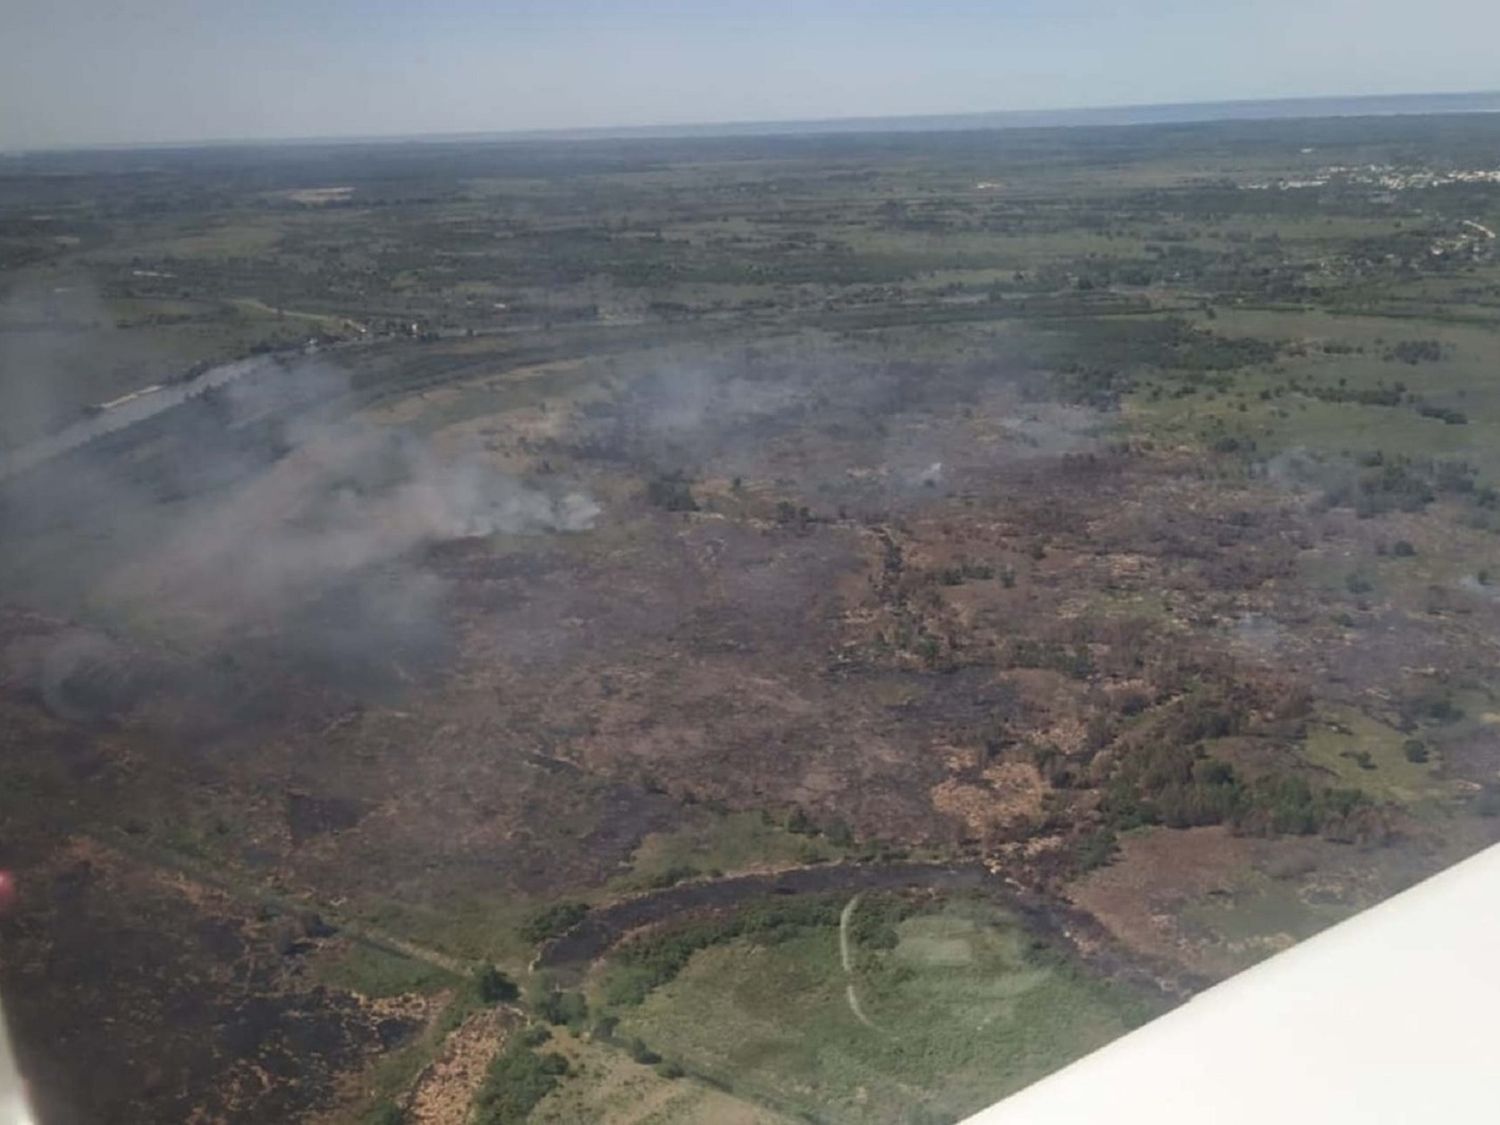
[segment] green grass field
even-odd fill
[[[1407,760],[1403,752],[1408,736],[1354,709],[1333,709],[1326,717],[1329,721],[1312,725],[1303,747],[1304,757],[1312,764],[1328,771],[1336,778],[1336,785],[1358,788],[1376,800],[1412,804],[1457,796],[1453,784],[1440,776],[1437,756],[1422,764]]]
[[[726,875],[838,860],[851,851],[824,836],[796,833],[758,813],[719,813],[700,806],[689,812],[681,829],[645,836],[627,867],[605,885],[577,889],[561,898],[591,905],[712,873]],[[474,894],[438,902],[418,903],[371,896],[358,898],[350,914],[381,931],[422,944],[468,962],[490,961],[515,974],[524,974],[535,947],[519,935],[526,920],[558,899],[544,896]],[[351,966],[330,971],[379,976],[383,971],[379,952],[350,953]]]
[[[618,1035],[638,1036],[663,1056],[752,1098],[823,1121],[949,1121],[988,1104],[1113,1038],[1146,1017],[1150,1003],[1121,986],[1101,983],[1048,949],[1037,949],[1016,920],[986,905],[957,903],[901,922],[894,949],[852,949],[853,972],[842,967],[837,929],[813,929],[768,946],[741,939],[697,953],[682,975],[624,1014]],[[864,1020],[851,1007],[851,987]]]
[[[632,860],[631,872],[615,882],[622,889],[638,889],[698,874],[742,872],[837,860],[849,850],[822,837],[793,833],[758,813],[716,813],[704,811],[682,828],[669,833],[652,833],[643,839]]]
[[[429,993],[457,984],[454,976],[424,962],[362,944],[354,944],[344,950],[331,954],[320,954],[311,964],[312,972],[319,981],[331,987],[349,990],[371,999],[404,995],[416,992]]]
[[[617,1047],[574,1036],[564,1029],[557,1029],[545,1049],[558,1051],[570,1060],[572,1079],[563,1082],[533,1109],[526,1120],[543,1125],[574,1125],[579,1122],[606,1122],[610,1125],[695,1125],[709,1121],[715,1125],[778,1125],[792,1120],[765,1106],[743,1099],[691,1078],[664,1075],[659,1067],[638,1063]]]
[[[1332,892],[1320,894],[1293,882],[1276,880],[1258,872],[1246,871],[1237,874],[1228,894],[1198,899],[1181,908],[1180,917],[1183,927],[1213,948],[1226,969],[1242,970],[1357,913],[1357,906]]]
[[[1268,341],[1285,349],[1274,364],[1242,368],[1227,374],[1225,390],[1210,388],[1174,398],[1175,378],[1157,373],[1146,374],[1129,405],[1132,424],[1161,441],[1202,444],[1223,433],[1251,438],[1264,456],[1295,449],[1316,449],[1332,454],[1382,451],[1389,456],[1465,458],[1477,467],[1482,481],[1500,481],[1500,382],[1492,363],[1497,340],[1494,329],[1433,320],[1344,315],[1314,311],[1229,310],[1195,324],[1220,334]],[[1469,420],[1460,426],[1422,415],[1409,405],[1389,406],[1322,400],[1296,390],[1282,390],[1290,383],[1356,392],[1399,383],[1427,401],[1461,411]],[[1442,358],[1414,365],[1384,358],[1395,345],[1427,339],[1440,341]],[[1361,349],[1347,354],[1327,354],[1324,345]]]

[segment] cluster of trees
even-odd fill
[[[682,1078],[686,1072],[681,1065],[673,1061],[665,1060],[638,1035],[622,1041],[616,1037],[619,1022],[616,1016],[605,1016],[596,1023],[592,1029],[593,1039],[621,1046],[634,1061],[642,1065],[653,1066],[662,1077],[672,1079]]]
[[[1421,339],[1398,342],[1385,352],[1384,358],[1391,361],[1399,361],[1414,366],[1422,362],[1436,362],[1442,359],[1442,345],[1437,339]]]
[[[1350,388],[1342,378],[1337,385],[1319,385],[1306,388],[1308,395],[1322,401],[1332,403],[1351,403],[1360,405],[1393,407],[1401,405],[1408,395],[1406,385],[1398,381],[1392,387],[1380,382],[1374,387]]]
[[[1082,835],[1074,844],[1072,850],[1072,863],[1079,872],[1086,872],[1108,864],[1118,855],[1118,836],[1115,830],[1106,825],[1097,827]]]
[[[1088,406],[1101,410],[1112,410],[1117,408],[1122,397],[1135,387],[1135,378],[1117,367],[1090,363],[1070,362],[1062,365],[1057,371],[1056,390],[1060,398],[1075,404]]]
[[[1464,710],[1445,692],[1435,691],[1400,697],[1397,701],[1398,722],[1401,729],[1408,731],[1415,730],[1420,723],[1439,725],[1449,725],[1461,721],[1465,716]]]
[[[1080,680],[1087,680],[1095,670],[1094,658],[1088,646],[1082,643],[1070,645],[1060,642],[1019,637],[1011,639],[1002,656],[1004,666],[1010,668],[1049,669]]]
[[[1467,424],[1469,418],[1463,411],[1423,401],[1419,401],[1416,406],[1417,412],[1420,416],[1436,419],[1450,425],[1460,425]]]
[[[1380,383],[1373,387],[1348,387],[1346,379],[1340,379],[1337,385],[1321,385],[1301,386],[1296,388],[1321,401],[1332,403],[1349,403],[1368,406],[1397,407],[1405,404],[1411,406],[1420,416],[1437,419],[1449,424],[1466,424],[1469,418],[1463,411],[1426,401],[1408,390],[1405,384],[1399,381],[1390,386]],[[1269,398],[1276,392],[1262,391],[1262,398]]]
[[[516,1000],[519,996],[519,988],[511,978],[492,964],[485,964],[476,972],[474,980],[475,993],[481,1002],[492,1005]]]
[[[1269,774],[1261,777],[1244,787],[1244,799],[1233,808],[1229,821],[1239,830],[1259,835],[1282,834],[1310,835],[1320,833],[1331,839],[1352,840],[1380,830],[1377,813],[1368,797],[1360,791],[1348,788],[1315,786],[1302,776],[1291,774]]]
[[[1149,242],[1143,246],[1145,257],[1099,257],[1089,260],[1061,263],[1053,269],[1067,268],[1076,275],[1079,289],[1102,288],[1112,284],[1130,286],[1165,284],[1224,294],[1250,295],[1278,300],[1297,300],[1317,297],[1319,290],[1308,282],[1316,267],[1312,261],[1291,261],[1278,240],[1241,238],[1235,250],[1175,243],[1164,245]]]
[[[995,568],[989,564],[964,562],[957,565],[942,568],[937,571],[938,582],[945,586],[958,586],[969,580],[989,580],[994,578],[996,574]]]
[[[815,896],[763,899],[720,917],[700,918],[674,928],[649,932],[623,943],[616,951],[615,962],[605,983],[605,997],[610,1004],[628,1005],[641,1003],[653,989],[674,979],[697,951],[740,937],[750,937],[764,944],[778,943],[805,929],[838,926],[844,902],[841,896]],[[892,895],[866,896],[851,920],[851,934],[862,947],[888,948],[895,943],[895,925],[913,909],[905,899]]]
[[[581,1031],[587,1019],[588,1009],[586,999],[582,993],[548,988],[537,999],[534,1006],[537,1014],[549,1024],[569,1026]]]
[[[1255,702],[1249,689],[1232,683],[1207,683],[1147,721],[1092,762],[1085,779],[1079,777],[1079,761],[1068,761],[1047,747],[1033,754],[1037,765],[1054,784],[1091,783],[1103,788],[1098,807],[1103,822],[1075,842],[1073,860],[1083,870],[1107,862],[1114,855],[1117,832],[1151,824],[1177,828],[1225,824],[1249,834],[1322,834],[1332,839],[1365,839],[1384,831],[1378,808],[1359,790],[1326,786],[1295,772],[1275,770],[1250,778],[1210,750],[1213,741],[1254,731],[1294,737],[1303,729],[1298,714],[1305,710],[1305,700],[1284,704],[1278,717],[1252,720]],[[1102,730],[1100,738],[1089,738],[1090,750],[1113,738],[1110,730]]]
[[[784,825],[787,831],[797,835],[812,836],[822,836],[835,846],[843,848],[852,846],[855,842],[853,831],[845,821],[836,816],[821,823],[814,819],[800,806],[793,806],[788,813]]]
[[[1061,343],[1052,360],[1057,394],[1066,400],[1103,409],[1112,409],[1137,383],[1135,373],[1146,367],[1174,373],[1179,383],[1171,397],[1185,397],[1207,388],[1228,392],[1234,384],[1227,373],[1247,366],[1272,364],[1279,354],[1277,344],[1249,337],[1234,337],[1196,327],[1180,317],[1082,321]],[[1152,387],[1152,399],[1161,398],[1162,388]]]
[[[1278,347],[1272,343],[1252,337],[1234,337],[1196,327],[1183,318],[1170,317],[1159,319],[1142,319],[1110,323],[1096,322],[1087,332],[1087,347],[1095,359],[1118,366],[1139,365],[1196,371],[1228,371],[1248,366],[1268,364],[1277,359]]]
[[[1124,757],[1105,790],[1100,807],[1110,827],[1120,830],[1157,823],[1176,828],[1223,823],[1229,818],[1241,792],[1237,776],[1227,764],[1205,756],[1199,748],[1163,743],[1146,746]]]
[[[515,1125],[526,1120],[532,1109],[556,1087],[560,1079],[569,1073],[569,1063],[563,1055],[555,1052],[540,1053],[532,1049],[545,1043],[550,1036],[544,1027],[521,1033],[491,1062],[484,1081],[475,1097],[471,1119],[475,1125]]]
[[[521,924],[518,932],[526,941],[537,944],[565,933],[581,922],[588,912],[588,907],[580,902],[562,901],[551,905],[537,912]]]
[[[1299,774],[1272,772],[1247,781],[1228,763],[1209,755],[1200,747],[1156,743],[1125,757],[1106,789],[1100,806],[1110,830],[1120,830],[1154,823],[1174,828],[1226,824],[1244,832],[1260,835],[1305,835],[1321,833],[1335,839],[1357,838],[1374,829],[1372,803],[1360,790],[1315,785]]]
[[[1359,473],[1336,482],[1325,490],[1324,502],[1330,506],[1353,507],[1358,515],[1367,518],[1395,510],[1419,511],[1435,501],[1439,495],[1470,496],[1480,507],[1493,507],[1500,499],[1492,489],[1482,488],[1476,483],[1477,471],[1472,464],[1457,458],[1415,458],[1399,455],[1392,456],[1376,451],[1358,458]]]
[[[815,519],[807,505],[799,506],[786,499],[782,499],[777,502],[775,517],[777,523],[782,526],[796,526],[804,532]]]
[[[680,472],[673,472],[659,475],[648,482],[646,496],[649,503],[672,512],[694,512],[699,510],[699,506],[691,490],[691,482]]]

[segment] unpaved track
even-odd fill
[[[857,893],[850,899],[841,912],[839,930],[839,942],[842,967],[846,975],[851,975],[853,971],[853,964],[849,930],[851,919],[862,895]],[[846,985],[846,999],[851,1012],[861,1024],[873,1030],[881,1030],[864,1012],[859,1002],[854,981],[851,979]]]
[[[852,972],[853,967],[849,933],[849,926],[854,912],[862,896],[857,892],[845,906],[840,916],[839,939],[842,968],[846,974]]]

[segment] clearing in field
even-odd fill
[[[1098,980],[1029,932],[1015,917],[985,904],[960,901],[907,918],[885,934],[852,949],[852,974],[842,967],[838,930],[830,926],[806,930],[784,940],[739,939],[699,952],[680,975],[623,1017],[617,1034],[641,1039],[664,1057],[740,1094],[822,1120],[872,1122],[949,1121],[978,1109],[1096,1047],[1143,1019],[1149,1008],[1144,996]],[[849,1002],[851,987],[869,1023],[861,1021]]]

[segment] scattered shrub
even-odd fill
[[[520,1043],[529,1048],[539,1047],[552,1039],[552,1032],[546,1025],[533,1025],[521,1031],[518,1038]]]
[[[574,1026],[581,1028],[587,1017],[587,1003],[582,993],[567,991],[552,991],[543,996],[536,1006],[537,1013],[550,1024]]]
[[[508,976],[491,964],[485,964],[476,972],[474,980],[475,992],[482,1003],[491,1004],[513,1001],[519,997],[519,988]]]
[[[1118,842],[1116,833],[1108,827],[1101,827],[1080,838],[1073,851],[1073,861],[1077,870],[1085,872],[1104,866],[1113,861],[1118,852]]]
[[[1385,354],[1386,360],[1403,362],[1410,365],[1415,365],[1422,362],[1436,362],[1442,358],[1442,345],[1437,339],[1421,339],[1417,340],[1402,341],[1392,346]]]
[[[854,842],[854,835],[847,823],[840,819],[835,818],[824,828],[824,835],[831,845],[841,848],[846,848],[852,846]]]
[[[475,1097],[471,1120],[474,1125],[518,1125],[526,1120],[532,1109],[557,1086],[559,1078],[568,1072],[568,1063],[564,1056],[554,1053],[539,1056],[518,1039],[504,1050],[491,1062],[485,1080]]]
[[[1468,418],[1464,412],[1455,409],[1428,403],[1422,403],[1417,407],[1417,411],[1421,416],[1436,419],[1450,425],[1460,425],[1467,424]]]
[[[648,482],[646,495],[648,502],[655,506],[674,512],[694,512],[700,509],[692,493],[689,481],[680,472],[660,475]]]
[[[649,1048],[641,1038],[633,1037],[627,1045],[627,1050],[633,1060],[643,1065],[654,1065],[662,1061],[661,1056]]]
[[[788,814],[785,825],[786,830],[794,834],[811,835],[816,833],[817,827],[810,816],[799,806],[793,806]]]
[[[524,939],[534,944],[539,943],[566,932],[578,924],[588,914],[588,908],[582,903],[567,901],[554,904],[539,911],[521,925],[519,932]]]
[[[700,873],[697,868],[686,864],[674,865],[655,875],[651,876],[645,880],[646,886],[655,889],[662,889],[673,886],[680,882],[698,877]]]

